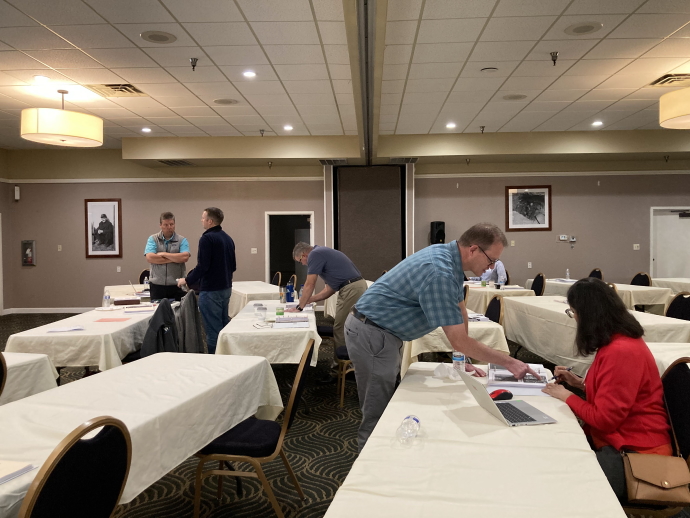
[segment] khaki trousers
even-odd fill
[[[366,280],[362,279],[345,286],[339,290],[334,321],[333,333],[334,337],[334,361],[336,358],[335,351],[338,347],[346,345],[344,331],[344,325],[348,315],[352,308],[367,289],[367,285]]]

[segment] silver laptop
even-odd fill
[[[508,426],[524,426],[556,423],[556,420],[531,405],[521,400],[509,401],[494,401],[486,390],[486,387],[470,375],[461,371],[459,373],[475,399],[479,405],[499,420]]]

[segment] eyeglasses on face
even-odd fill
[[[566,310],[565,308],[565,312],[570,318],[574,318],[574,310],[570,309],[572,308],[567,308]]]
[[[494,265],[497,261],[497,259],[491,259],[482,248],[478,245],[476,245],[482,252],[489,261],[489,265],[488,266]]]

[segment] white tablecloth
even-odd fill
[[[557,509],[557,514],[571,518],[608,517],[625,518],[624,514],[581,430],[573,414],[565,404],[551,397],[521,397],[555,418],[557,424],[508,428],[477,405],[462,381],[437,380],[431,376],[437,364],[416,363],[411,366],[327,511],[326,518],[349,518],[353,516],[391,518],[525,517],[532,518],[544,509]],[[410,414],[418,415],[421,422],[421,434],[410,447],[399,445],[394,436],[402,418]]]
[[[337,304],[338,296],[338,291],[336,293],[324,301],[324,315],[326,316],[335,317],[336,308]],[[371,286],[375,281],[366,280],[367,288]]]
[[[111,297],[111,298],[120,297],[131,296],[135,296],[134,290],[131,288],[133,287],[128,284],[124,285],[104,286],[104,294],[107,289]],[[137,292],[141,292],[145,289],[145,285],[141,284],[133,284],[133,285]]]
[[[546,279],[545,281],[544,296],[557,295],[565,297],[569,288],[577,281],[577,278],[569,281],[561,280],[554,280]],[[533,279],[528,279],[525,284],[526,288],[531,289],[533,281]]]
[[[647,343],[647,344],[655,359],[660,375],[662,375],[669,366],[676,360],[682,357],[690,357],[690,343]]]
[[[48,355],[56,367],[98,366],[101,372],[121,365],[121,359],[140,348],[151,317],[154,312],[140,313],[125,313],[124,308],[111,311],[91,311],[16,334],[10,336],[7,342],[6,351],[44,354]],[[84,331],[56,332],[47,332],[50,328],[84,325]],[[122,322],[95,322],[105,318],[128,318]]]
[[[48,355],[5,352],[3,354],[8,370],[6,382],[0,398],[0,406],[57,387],[56,381],[58,374]]]
[[[267,300],[280,300],[279,287],[271,284],[260,281],[233,281],[232,293],[229,304],[229,317],[234,318],[250,301]]]
[[[311,365],[316,367],[318,356],[318,351],[321,339],[317,332],[315,316],[313,312],[285,313],[289,315],[309,316],[309,328],[278,329],[253,327],[260,322],[254,315],[254,303],[261,303],[266,306],[268,315],[274,317],[277,305],[285,306],[274,300],[254,300],[238,313],[226,327],[222,329],[218,337],[216,355],[245,355],[262,356],[268,359],[270,363],[299,363],[308,341],[312,338],[316,341]]]
[[[578,357],[575,352],[574,341],[576,333],[576,322],[565,314],[567,304],[559,302],[563,297],[544,296],[540,297],[505,298],[504,323],[507,338],[518,343],[533,352],[558,365],[571,366],[577,374],[584,375],[594,357]],[[632,315],[640,322],[645,332],[644,339],[648,342],[690,342],[690,322],[648,313],[631,311]]]
[[[485,313],[489,303],[494,296],[499,295],[503,297],[530,296],[535,296],[534,290],[528,289],[508,289],[500,290],[488,287],[481,287],[481,284],[467,283],[469,287],[468,297],[466,301],[466,306],[468,310],[483,314]]]
[[[120,503],[128,502],[183,461],[223,433],[260,410],[260,418],[273,419],[279,414],[282,404],[276,381],[269,364],[261,357],[217,357],[201,354],[159,353],[119,368],[80,380],[4,406],[0,410],[0,459],[29,463],[42,464],[58,443],[77,426],[92,418],[105,415],[121,419],[129,430],[132,440],[132,462],[127,482]],[[0,486],[0,518],[16,516],[25,493],[36,474],[35,470]]]
[[[683,291],[690,292],[690,278],[653,278],[652,281],[653,286],[664,288],[669,288],[674,294]]]

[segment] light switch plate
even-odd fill
[[[532,262],[528,262],[528,264],[527,268],[530,269],[532,268]]]
[[[117,270],[116,268],[117,273],[121,273],[121,266],[117,266]]]
[[[633,250],[639,251],[640,249],[640,244],[633,244]]]
[[[559,238],[560,241],[568,241],[568,236],[566,235],[560,235]]]
[[[258,253],[258,249],[256,248],[251,248],[251,254],[256,254]]]

